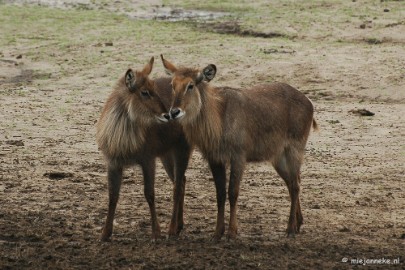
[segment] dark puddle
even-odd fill
[[[30,4],[55,8],[65,9],[92,10],[96,9],[101,10],[106,10],[118,14],[124,14],[133,19],[142,19],[161,20],[174,22],[192,20],[196,21],[207,20],[212,20],[229,15],[229,13],[212,11],[198,10],[186,10],[181,8],[171,7],[164,5],[152,3],[148,4],[141,1],[135,1],[135,3],[131,3],[123,4],[118,1],[114,2],[99,3],[99,2],[88,0],[69,0],[71,1],[63,0],[58,1],[50,0],[5,0],[6,3],[19,4],[17,5]]]
[[[256,37],[266,38],[289,37],[283,33],[273,32],[261,32],[248,29],[243,29],[238,22],[234,20],[230,21],[215,21],[222,18],[231,17],[231,14],[226,12],[219,12],[200,10],[187,10],[179,8],[174,8],[162,6],[154,8],[152,13],[147,13],[143,15],[137,14],[128,14],[129,18],[140,19],[150,19],[168,21],[173,22],[186,21],[196,24],[197,28],[204,31],[209,31],[221,34],[225,34],[241,36]]]
[[[225,12],[219,12],[200,10],[187,10],[180,8],[174,8],[162,6],[153,8],[150,12],[144,12],[143,14],[137,13],[128,14],[129,17],[135,19],[150,19],[166,21],[174,22],[185,21],[208,21],[217,19],[223,17],[231,15]]]
[[[104,5],[87,0],[60,1],[42,0],[8,0],[7,2],[20,4],[25,3],[41,5],[59,8],[90,9],[104,9],[114,13],[119,13],[124,14],[130,18],[135,19],[145,19],[166,21],[173,22],[185,21],[195,23],[199,29],[206,31],[210,31],[223,34],[251,37],[270,38],[284,37],[291,38],[285,34],[276,32],[261,32],[250,29],[242,29],[238,22],[234,21],[229,21],[215,22],[215,20],[231,16],[230,13],[224,12],[201,10],[190,10],[162,5],[155,5],[151,3],[150,5],[141,5],[138,3],[128,4],[124,10],[119,4],[116,5],[112,3]]]
[[[221,34],[225,34],[249,37],[272,38],[285,37],[289,38],[289,36],[285,34],[276,32],[262,32],[256,31],[249,29],[243,29],[237,21],[227,21],[225,22],[208,22],[198,25],[198,28],[210,31]]]
[[[3,84],[22,84],[31,83],[35,80],[39,80],[48,79],[51,77],[51,73],[42,73],[29,69],[21,69],[20,74],[18,75],[0,80],[0,85]]]
[[[54,171],[52,172],[48,172],[44,174],[44,176],[50,178],[48,179],[56,180],[60,180],[66,178],[73,177],[73,173],[68,172],[64,172]]]
[[[353,109],[349,111],[350,113],[355,114],[361,116],[373,116],[376,114],[366,109]]]
[[[2,80],[0,80],[0,84],[7,84],[26,83],[31,83],[34,78],[34,74],[33,70],[22,70],[20,75],[19,75],[9,78]]]

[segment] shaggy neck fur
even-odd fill
[[[205,157],[212,158],[216,160],[220,150],[220,141],[222,134],[223,101],[218,94],[215,88],[211,88],[206,83],[202,83],[199,87],[199,91],[201,98],[201,108],[195,119],[191,119],[184,124],[184,131],[189,141],[196,144],[200,149]]]
[[[141,106],[136,106],[136,101],[132,95],[126,91],[125,85],[123,80],[121,80],[107,101],[97,125],[97,142],[100,150],[110,159],[122,159],[128,158],[131,154],[136,152],[145,141],[145,132],[151,121],[144,117],[139,117],[146,115]]]

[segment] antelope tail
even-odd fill
[[[312,122],[312,126],[314,130],[314,131],[318,131],[319,129],[317,122],[316,122],[314,118]]]

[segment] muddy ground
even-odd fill
[[[0,1],[0,269],[351,269],[405,269],[405,165],[405,6],[403,1],[287,1],[268,4],[264,0],[250,7],[241,0],[234,10],[227,4],[218,8],[190,1],[156,1],[145,4],[140,1],[119,2],[95,1],[37,1]],[[161,52],[174,63],[201,67],[212,62],[218,66],[218,76],[211,84],[242,87],[265,81],[286,81],[309,95],[316,109],[315,116],[321,131],[311,134],[302,171],[302,203],[304,222],[301,233],[294,238],[285,238],[289,204],[287,188],[268,163],[251,164],[246,168],[239,199],[239,238],[233,242],[223,239],[218,243],[210,241],[215,227],[216,205],[214,184],[206,163],[196,150],[186,174],[188,179],[185,202],[185,229],[178,238],[152,241],[148,207],[143,195],[142,174],[139,168],[126,169],[111,243],[98,242],[107,209],[107,189],[105,163],[95,143],[95,124],[110,89],[128,67],[140,68],[153,54],[156,58]],[[164,236],[170,219],[172,185],[158,162],[156,185],[157,210]],[[208,21],[204,16],[196,21],[172,22],[155,20],[161,8],[170,15],[182,14],[182,7],[193,7],[234,15]],[[154,76],[164,75],[162,65],[156,60]],[[254,20],[253,15],[267,8],[270,15]],[[361,115],[362,109],[372,112],[372,116]]]

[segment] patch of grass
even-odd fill
[[[163,0],[163,4],[166,6],[177,6],[182,7],[186,9],[191,9],[196,10],[194,9],[214,11],[229,12],[237,13],[244,12],[249,12],[254,11],[254,7],[252,6],[252,2],[247,0],[222,0],[224,1],[212,0],[201,1],[191,0]]]
[[[366,37],[365,42],[372,45],[375,45],[383,43],[383,41],[377,38],[367,38]]]
[[[67,111],[66,107],[59,107],[57,108],[59,113],[63,115],[64,115],[68,112]]]
[[[178,6],[188,9],[196,9],[229,12],[233,18],[238,20],[243,30],[253,30],[259,32],[277,32],[292,36],[296,35],[304,37],[324,37],[333,32],[335,36],[329,38],[339,39],[341,34],[351,30],[349,28],[358,28],[360,24],[365,20],[371,20],[376,27],[385,27],[387,18],[393,22],[401,20],[405,11],[405,6],[395,2],[388,3],[377,1],[369,4],[365,4],[360,1],[345,1],[333,0],[329,1],[317,0],[311,1],[299,0],[271,1],[264,0],[252,1],[241,0],[227,1],[223,1],[209,0],[205,1],[193,0],[165,0],[164,4],[170,6]],[[383,12],[386,7],[390,7],[390,12]],[[222,18],[218,21],[224,21],[229,20],[229,18]]]
[[[199,40],[207,41],[215,39],[217,35],[194,30],[184,23],[175,23],[146,20],[131,20],[125,16],[108,13],[103,11],[87,10],[63,10],[34,6],[24,6],[24,8],[6,5],[0,7],[0,46],[12,50],[16,50],[16,44],[20,53],[32,60],[58,63],[62,74],[66,75],[90,68],[95,65],[112,65],[125,62],[132,66],[142,63],[151,56],[180,48],[187,44],[196,49],[201,46]],[[114,46],[104,47],[105,42],[113,42]],[[169,44],[170,49],[166,49]]]
[[[337,124],[341,122],[338,120],[327,120],[327,122],[333,125],[336,124]]]
[[[26,90],[20,90],[22,89],[14,91],[14,95],[16,95],[20,97],[26,97],[28,93]]]
[[[47,80],[51,78],[52,74],[50,73],[46,73],[34,72],[33,76],[35,79],[42,80]]]
[[[115,14],[102,10],[85,10],[77,9],[63,10],[37,6],[24,6],[0,5],[0,47],[14,55],[22,54],[27,61],[51,63],[58,68],[40,71],[45,75],[52,72],[52,76],[40,78],[39,84],[44,84],[48,81],[73,77],[85,78],[95,70],[98,72],[92,76],[95,84],[105,86],[107,82],[113,83],[128,67],[141,68],[151,56],[155,56],[154,74],[164,75],[163,69],[158,58],[161,53],[178,65],[199,66],[214,62],[219,67],[235,68],[236,72],[241,72],[243,65],[250,65],[256,61],[287,61],[293,56],[289,54],[268,54],[262,53],[270,48],[288,47],[299,52],[298,42],[314,43],[314,48],[318,45],[319,39],[305,37],[310,31],[314,36],[323,34],[331,27],[341,27],[340,24],[352,19],[354,15],[348,11],[348,7],[360,4],[334,0],[326,2],[318,0],[312,1],[289,1],[277,2],[260,0],[253,3],[244,0],[228,1],[211,1],[205,2],[193,0],[180,1],[176,0],[164,0],[165,5],[176,5],[198,9],[226,9],[233,14],[231,18],[240,23],[241,31],[248,29],[263,33],[279,33],[283,36],[269,39],[261,37],[243,36],[232,34],[220,34],[188,22],[171,22],[151,20],[131,20],[127,16]],[[338,48],[348,41],[344,37],[339,44],[335,38],[328,44]],[[64,80],[67,86],[75,87],[75,81]],[[337,10],[346,12],[332,16]],[[112,42],[114,46],[105,46],[105,42]],[[221,20],[230,21],[229,17],[219,19],[220,24]],[[325,24],[325,28],[316,27]],[[97,6],[104,5],[101,1]],[[266,74],[265,70],[258,73]],[[97,87],[92,87],[94,92]],[[261,78],[262,74],[256,74]]]

